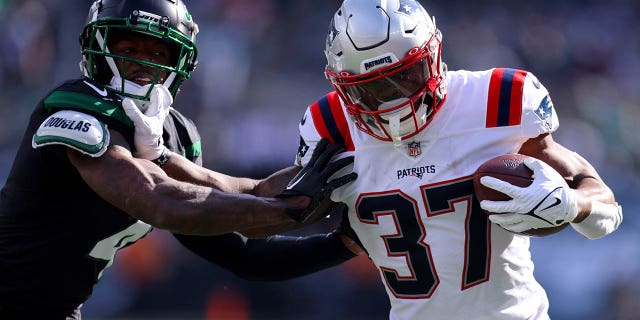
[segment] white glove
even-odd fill
[[[150,95],[150,101],[141,101],[128,98],[123,98],[122,105],[128,117],[134,122],[135,128],[135,132],[134,143],[137,150],[136,156],[149,160],[154,160],[158,158],[162,155],[166,148],[163,144],[163,124],[173,102],[173,97],[167,88],[162,85],[155,85]],[[143,103],[146,109],[143,113],[136,103]]]
[[[522,162],[534,172],[534,180],[530,186],[522,188],[489,176],[482,177],[480,181],[484,186],[494,189],[511,197],[513,200],[503,201],[495,201],[483,200],[480,204],[483,210],[495,213],[502,213],[489,215],[489,219],[503,228],[516,233],[531,229],[554,227],[574,220],[579,211],[575,191],[569,187],[563,177],[554,169],[543,161],[529,157]]]

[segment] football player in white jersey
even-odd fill
[[[574,230],[590,239],[600,238],[614,231],[622,220],[622,212],[611,191],[587,160],[553,140],[552,135],[559,123],[548,91],[531,72],[504,68],[481,71],[449,71],[441,59],[442,35],[425,9],[415,0],[345,0],[335,14],[330,24],[325,53],[327,58],[326,76],[335,90],[309,106],[300,123],[301,143],[296,160],[300,166],[307,162],[316,144],[322,137],[346,146],[346,154],[355,155],[354,170],[359,176],[355,182],[332,193],[332,200],[347,204],[349,222],[378,270],[391,302],[390,319],[548,319],[548,300],[544,290],[534,277],[528,237],[517,233],[532,228],[545,228],[570,223]],[[474,196],[472,175],[478,166],[489,159],[507,153],[518,153],[530,156],[524,163],[535,173],[535,181],[528,188],[519,188],[493,178],[483,178],[484,185],[510,195],[511,201],[478,201]],[[481,209],[503,214],[488,217]]]

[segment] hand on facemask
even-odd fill
[[[173,97],[167,88],[162,85],[155,85],[150,95],[150,102],[144,101],[146,109],[143,113],[136,103],[141,102],[128,98],[123,98],[122,105],[126,114],[134,122],[135,128],[135,133],[134,142],[137,152],[135,153],[137,157],[149,160],[154,160],[158,158],[162,155],[166,148],[163,143],[163,124],[168,114],[173,101]]]

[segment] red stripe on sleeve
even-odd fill
[[[521,122],[523,93],[524,83],[527,72],[522,70],[516,70],[514,74],[511,90],[510,112],[509,115],[509,125],[519,125]]]
[[[324,122],[320,109],[319,103],[317,101],[311,105],[310,109],[311,113],[314,123],[316,129],[322,138],[327,138],[329,139],[331,143],[335,143],[334,139],[331,136]]]
[[[497,68],[492,71],[489,87],[487,106],[486,127],[488,128],[492,127],[496,127],[498,123],[498,112],[500,95],[501,83],[504,71],[504,68]]]
[[[355,149],[350,133],[349,127],[337,92],[333,91],[327,95],[333,117],[340,132],[343,138],[345,143],[346,151],[354,151]]]

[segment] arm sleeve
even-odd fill
[[[276,235],[261,239],[249,239],[236,233],[206,237],[174,234],[178,241],[194,253],[208,261],[232,272],[240,278],[251,281],[273,281],[286,280],[320,271],[340,264],[356,256],[344,246],[338,236],[331,233],[313,235],[302,237]]]

